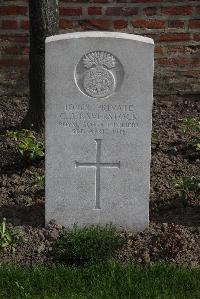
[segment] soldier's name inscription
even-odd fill
[[[138,124],[136,114],[134,110],[134,105],[132,104],[113,105],[109,104],[95,104],[97,103],[89,104],[76,104],[66,104],[64,108],[64,112],[60,113],[58,122],[59,126],[62,126],[70,129],[72,134],[111,134],[115,134],[126,135],[130,129],[137,128]]]

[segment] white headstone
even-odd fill
[[[151,139],[151,126],[153,79],[153,56],[154,48],[152,39],[135,35],[113,32],[96,32],[71,33],[46,38],[46,223],[52,219],[65,226],[113,223],[117,226],[137,230],[141,230],[148,226],[149,216],[150,155]]]

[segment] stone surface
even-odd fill
[[[46,43],[46,224],[53,218],[58,223],[65,226],[71,226],[75,224],[82,226],[97,223],[112,223],[119,227],[137,230],[142,230],[148,225],[149,217],[150,148],[151,138],[151,119],[153,84],[153,40],[145,37],[115,32],[94,32],[87,32],[66,34],[47,38]]]

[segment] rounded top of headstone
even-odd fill
[[[153,39],[139,35],[124,33],[119,32],[99,31],[87,31],[83,32],[78,32],[62,34],[46,37],[46,43],[62,40],[70,39],[87,38],[111,38],[131,40],[141,42],[150,44],[154,45],[154,43]]]

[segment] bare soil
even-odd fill
[[[177,191],[174,186],[173,178],[181,176],[200,176],[200,157],[188,145],[188,137],[184,135],[180,128],[181,120],[187,116],[200,117],[200,101],[185,97],[178,98],[170,97],[161,98],[157,97],[154,101],[153,114],[153,129],[151,175],[150,216],[150,227],[141,233],[123,232],[127,239],[127,246],[119,254],[117,258],[124,262],[129,261],[144,262],[165,261],[187,266],[195,267],[200,265],[200,202],[198,196],[185,201],[177,197]],[[33,162],[20,159],[15,143],[6,134],[6,130],[18,129],[27,109],[28,101],[26,96],[1,96],[0,101],[0,221],[4,216],[7,220],[8,226],[11,230],[17,230],[22,236],[21,241],[15,247],[15,254],[9,247],[0,252],[0,260],[6,263],[28,264],[48,262],[52,260],[50,255],[53,244],[58,237],[62,227],[52,222],[44,228],[44,209],[45,203],[44,190],[37,180],[37,175],[44,175],[44,160]]]

